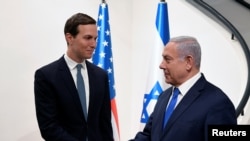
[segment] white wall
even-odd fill
[[[66,46],[63,34],[63,30],[64,24],[67,18],[77,12],[83,12],[97,18],[98,8],[101,1],[79,0],[72,1],[68,0],[2,0],[0,7],[0,62],[1,66],[0,73],[0,101],[1,105],[0,110],[0,141],[37,141],[42,140],[39,133],[35,115],[33,87],[34,71],[39,67],[59,58],[66,51]],[[106,0],[109,5],[109,11],[112,36],[112,42],[115,72],[116,95],[121,134],[121,141],[125,141],[133,137],[139,129],[143,95],[145,91],[146,80],[147,78],[148,59],[151,49],[154,45],[152,34],[154,27],[155,17],[158,0],[147,1],[143,0],[129,1]],[[178,1],[174,0],[168,0],[169,11],[170,31],[170,36],[183,35],[192,35],[197,37],[202,46],[202,72],[204,72],[207,79],[219,86],[231,97],[235,105],[238,105],[245,88],[247,72],[243,53],[239,46],[237,41],[230,41],[231,35],[211,20],[183,0]],[[249,121],[245,118],[244,122]]]

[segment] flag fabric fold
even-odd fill
[[[114,139],[115,141],[119,141],[120,139],[119,127],[118,116],[118,112],[117,112],[115,96],[116,96],[115,87],[114,74],[113,61],[112,50],[111,39],[111,35],[109,21],[108,5],[104,2],[102,2],[99,6],[98,18],[97,23],[98,32],[97,45],[94,53],[92,59],[93,64],[95,64],[100,67],[104,69],[108,72],[109,82],[110,98],[111,102],[112,118],[112,123]]]
[[[143,107],[141,115],[141,121],[140,119],[141,125],[141,130],[142,130],[147,122],[149,117],[153,110],[159,96],[168,86],[165,82],[165,80],[163,72],[159,68],[162,58],[161,56],[162,52],[170,37],[169,29],[168,12],[168,6],[166,2],[159,2],[158,4],[155,27],[156,26],[154,34],[156,39],[155,40],[155,46],[152,47],[152,55],[150,59],[149,72],[147,77],[148,77],[146,89],[146,93],[144,94]]]

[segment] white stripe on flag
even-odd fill
[[[156,21],[158,22],[161,27],[160,29],[164,30],[166,30],[161,32],[165,35],[161,37],[158,31],[157,30],[158,27],[155,26],[154,34],[155,40],[155,46],[152,47],[152,55],[150,61],[148,77],[146,89],[146,93],[144,94],[143,107],[141,118],[141,121],[140,130],[144,130],[143,129],[150,115],[153,111],[153,110],[158,98],[162,91],[166,89],[169,85],[165,83],[164,73],[163,72],[159,67],[160,64],[162,60],[162,52],[165,46],[164,41],[162,40],[168,41],[169,39],[169,33],[168,24],[165,22],[169,20],[163,20],[167,18],[168,18],[167,9],[167,3],[163,2],[158,3],[158,8],[159,12],[167,12],[165,13],[158,13]],[[163,37],[168,38],[166,39],[160,39]]]

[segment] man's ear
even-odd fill
[[[67,33],[65,34],[65,38],[66,40],[68,45],[71,45],[72,43],[73,36],[69,33]]]
[[[185,59],[186,63],[186,68],[187,70],[191,70],[192,66],[194,66],[194,60],[193,56],[189,55],[188,56],[187,55]]]

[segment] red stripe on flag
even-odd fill
[[[116,127],[118,131],[119,136],[120,135],[119,126],[118,122],[119,123],[118,119],[118,115],[117,111],[116,102],[114,98],[111,100],[111,109],[114,116],[114,117],[116,124],[117,127]]]

